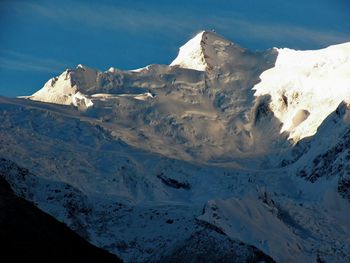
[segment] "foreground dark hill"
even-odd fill
[[[0,175],[0,243],[1,259],[8,258],[13,262],[20,262],[16,260],[24,259],[28,262],[108,262],[112,263],[123,262],[115,256],[109,253],[92,245],[79,236],[62,223],[59,222],[51,216],[46,214],[29,202],[15,195],[6,181]]]

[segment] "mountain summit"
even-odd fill
[[[234,58],[233,54],[237,52],[243,52],[243,49],[239,47],[215,33],[210,31],[202,31],[180,48],[179,54],[176,58],[169,66],[178,66],[182,68],[194,69],[195,70],[204,71],[209,70],[215,68],[219,68]]]

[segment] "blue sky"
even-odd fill
[[[111,66],[122,69],[138,68],[152,63],[167,64],[173,60],[180,46],[199,31],[203,29],[214,30],[226,38],[252,50],[262,50],[272,47],[288,47],[298,49],[316,49],[339,43],[350,41],[350,0],[224,0],[178,0],[174,1],[148,0],[128,0],[72,1],[62,0],[58,1],[0,0],[0,95],[7,96],[28,95],[41,88],[48,79],[59,74],[66,69],[82,64],[105,71]]]

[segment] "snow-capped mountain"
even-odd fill
[[[117,255],[127,262],[185,261],[206,259],[219,260],[217,252],[223,250],[221,261],[234,257],[240,262],[275,261],[279,262],[350,261],[350,179],[347,168],[350,164],[348,141],[350,126],[350,42],[314,51],[299,51],[275,48],[262,52],[253,52],[240,47],[213,32],[202,31],[181,47],[178,55],[170,65],[150,65],[140,69],[125,71],[112,68],[104,72],[80,65],[50,80],[33,95],[18,99],[0,98],[0,154],[4,159],[0,164],[0,171],[17,195],[35,203],[39,208],[65,223],[88,241]],[[24,167],[28,172],[23,177],[16,167]]]

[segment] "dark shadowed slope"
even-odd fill
[[[166,262],[170,263],[183,262],[191,263],[202,262],[216,262],[245,263],[255,263],[259,262],[276,263],[272,258],[253,246],[250,246],[241,242],[232,240],[225,235],[220,233],[213,229],[206,229],[195,232],[190,237],[183,241],[166,255],[160,258],[160,262]]]
[[[76,234],[66,226],[40,210],[29,202],[15,195],[6,181],[0,176],[0,251],[2,259],[7,258],[14,262],[20,259],[25,259],[29,262],[123,262],[115,256],[107,252],[95,247]]]

